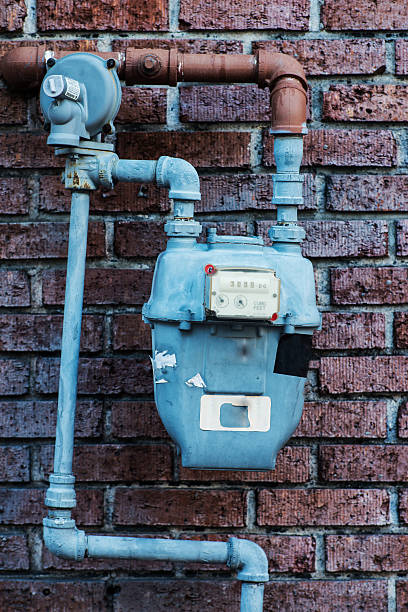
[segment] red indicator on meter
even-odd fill
[[[215,274],[216,270],[215,266],[211,264],[207,264],[205,267],[205,272],[207,275],[211,275]]]

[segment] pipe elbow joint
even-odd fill
[[[272,133],[281,134],[306,134],[307,94],[307,83],[305,74],[301,65],[296,59],[289,55],[281,53],[271,53],[264,50],[258,50],[258,86],[263,87],[269,87],[271,94],[270,98],[272,122]]]
[[[265,553],[260,546],[250,540],[240,539],[232,537],[228,542],[228,556],[227,565],[233,569],[239,569],[237,576],[239,580],[246,582],[266,582],[269,580],[268,569],[268,561]]]
[[[43,518],[43,536],[44,542],[49,551],[55,555],[66,559],[79,560],[84,559],[86,548],[86,537],[84,531],[78,530],[73,519],[62,517],[58,518]]]
[[[156,168],[156,182],[158,186],[169,188],[169,197],[176,200],[195,201],[201,200],[200,185],[199,177],[197,171],[190,163],[183,159],[165,156],[161,156],[158,161]]]

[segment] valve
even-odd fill
[[[48,71],[41,88],[40,99],[41,107],[46,120],[50,125],[50,135],[47,141],[49,145],[76,147],[80,146],[81,141],[98,140],[101,133],[114,133],[113,121],[119,109],[121,100],[121,89],[116,70],[116,62],[110,59],[106,60],[90,53],[73,53],[55,61],[51,64],[47,64]]]

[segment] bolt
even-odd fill
[[[108,122],[107,124],[103,125],[102,130],[105,134],[109,134],[112,133],[112,128],[110,124]]]
[[[110,69],[115,68],[116,64],[115,60],[112,58],[111,58],[107,60],[107,68]]]
[[[56,60],[52,57],[48,59],[46,63],[49,68],[53,67],[56,63]]]
[[[158,57],[154,55],[147,55],[143,57],[141,65],[142,69],[145,74],[153,75],[160,71],[161,63]]]

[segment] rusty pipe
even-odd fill
[[[109,52],[105,53],[91,52],[106,59],[112,58],[117,61],[119,77],[125,80],[127,85],[141,84],[170,85],[175,86],[177,82],[188,81],[194,82],[257,83],[260,88],[269,87],[271,94],[272,131],[276,133],[305,133],[307,96],[307,83],[303,68],[297,60],[289,55],[259,50],[255,55],[233,54],[183,54],[174,49],[127,49],[126,54]],[[47,52],[45,44],[37,47],[16,47],[0,59],[0,73],[11,88],[18,89],[30,89],[40,85],[46,69],[46,61],[50,56],[56,59],[75,52],[61,51]]]
[[[6,82],[10,89],[21,91],[25,91],[39,88],[46,72],[46,64],[47,60],[53,59],[57,60],[63,57],[80,51],[60,50],[52,50],[44,44],[33,47],[29,47],[17,46],[0,58],[0,75]],[[123,78],[124,71],[125,57],[123,53],[105,52],[99,52],[91,51],[91,53],[105,59],[114,58],[118,64],[118,76]]]

